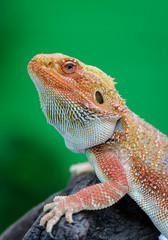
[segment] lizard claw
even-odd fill
[[[66,212],[65,214],[65,218],[68,223],[73,223],[72,215],[74,210],[73,208],[69,208]]]
[[[54,202],[47,204],[44,206],[43,211],[45,212],[52,209],[57,206],[59,201],[64,199],[66,197],[64,196],[56,196],[56,198],[55,196],[53,200]]]
[[[40,221],[40,226],[44,226],[46,222],[54,216],[56,209],[53,209],[53,210],[43,216]]]
[[[43,209],[44,213],[45,212],[52,209],[57,206],[58,203],[56,202],[51,202],[53,203],[46,204]]]
[[[55,211],[55,215],[51,218],[48,220],[46,227],[46,231],[50,234],[51,234],[53,227],[60,219],[61,217],[64,213],[58,210],[54,209]],[[69,208],[65,213],[65,218],[68,223],[72,223],[73,221],[72,216],[73,212],[73,208]]]
[[[67,197],[65,196],[55,196],[53,200],[55,202],[57,202],[64,199],[65,198]]]
[[[56,214],[55,212],[55,214],[47,223],[46,227],[46,231],[51,234],[53,226],[56,224],[57,224],[57,223],[63,214],[59,211],[58,210]]]
[[[40,225],[43,226],[46,224],[46,230],[52,237],[52,229],[55,224],[59,221],[61,217],[65,214],[65,218],[68,223],[72,223],[73,221],[72,216],[74,212],[79,212],[73,207],[78,205],[78,202],[74,201],[74,198],[71,196],[57,196],[54,198],[54,202],[47,204],[44,207],[44,211],[46,211],[51,210],[43,216],[40,221]]]

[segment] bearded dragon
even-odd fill
[[[49,123],[53,125],[62,135],[64,138],[67,148],[74,152],[86,153],[88,159],[101,183],[85,188],[73,195],[69,196],[59,196],[55,197],[53,202],[48,204],[44,207],[44,211],[50,211],[41,218],[41,225],[46,225],[47,232],[51,233],[53,227],[65,213],[66,219],[70,224],[73,220],[71,215],[83,210],[93,210],[105,208],[114,204],[126,194],[129,194],[146,213],[160,232],[168,238],[168,138],[158,130],[140,118],[128,108],[116,89],[114,79],[107,75],[99,69],[95,67],[87,65],[76,59],[57,53],[55,54],[39,54],[34,57],[28,65],[28,71],[38,91],[42,109]]]

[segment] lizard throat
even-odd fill
[[[54,91],[43,84],[35,74],[31,72],[30,75],[38,91],[40,99],[41,107],[47,119],[49,124],[53,125],[60,133],[64,138],[67,148],[74,152],[85,152],[87,148],[89,148],[103,143],[107,141],[112,136],[117,121],[117,117],[107,116],[100,116],[88,109],[81,106],[76,102],[68,98],[68,93],[66,97],[61,95],[58,88]]]

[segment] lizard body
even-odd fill
[[[110,206],[116,202],[127,193],[131,196],[148,215],[159,230],[163,234],[168,238],[168,138],[158,130],[129,110],[125,103],[116,90],[114,79],[108,76],[98,68],[86,65],[78,60],[61,54],[39,54],[32,59],[28,66],[29,73],[38,90],[43,111],[48,120],[63,136],[67,147],[74,152],[85,152],[101,183],[84,189],[71,196],[61,197],[55,197],[54,202],[45,206],[44,211],[51,210],[41,220],[41,225],[47,224],[47,231],[51,233],[53,225],[57,223],[62,215],[65,215],[67,221],[72,222],[72,214],[85,209],[92,210],[99,209]]]

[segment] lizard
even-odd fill
[[[43,227],[46,223],[46,231],[51,234],[54,226],[64,214],[66,219],[69,223],[73,222],[72,214],[85,210],[95,210],[105,208],[114,204],[127,193],[146,213],[160,232],[168,239],[168,137],[142,119],[128,108],[123,97],[122,99],[115,87],[115,80],[99,69],[95,67],[85,64],[75,58],[64,55],[60,53],[53,54],[39,54],[32,58],[28,65],[28,72],[38,91],[42,109],[49,123],[55,127],[60,132],[64,139],[67,148],[76,153],[86,153],[89,162],[87,165],[88,169],[93,168],[101,183],[83,189],[73,195],[67,196],[56,196],[52,203],[45,205],[44,210],[46,213],[41,219],[40,223]]]

